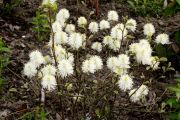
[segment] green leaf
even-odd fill
[[[180,88],[176,87],[169,87],[170,90],[175,92],[180,93]]]
[[[177,31],[175,34],[175,38],[176,42],[180,45],[180,31]]]
[[[99,119],[101,117],[100,113],[100,109],[98,107],[95,111],[95,112]]]
[[[176,82],[180,82],[180,78],[178,78],[174,80],[178,81]]]
[[[136,8],[133,2],[131,1],[127,1],[134,10]]]
[[[180,6],[180,0],[176,0],[176,1]]]
[[[11,52],[9,48],[5,47],[0,47],[0,52]]]
[[[167,58],[166,57],[162,57],[158,60],[161,61],[166,62],[167,60]]]

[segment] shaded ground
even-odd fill
[[[37,9],[39,4],[38,0],[32,0],[30,1],[26,0],[23,4],[15,9],[11,15],[12,16],[6,16],[0,17],[0,34],[6,42],[12,51],[12,55],[10,63],[5,71],[4,75],[7,81],[7,83],[3,89],[3,91],[0,95],[2,96],[0,100],[0,118],[5,119],[1,116],[6,116],[5,118],[8,120],[14,120],[18,118],[28,111],[32,111],[36,106],[40,104],[39,99],[39,91],[33,83],[26,79],[22,79],[21,74],[23,68],[23,64],[28,60],[28,53],[32,50],[39,48],[44,49],[44,43],[40,43],[35,39],[34,34],[31,30],[32,26],[30,23]],[[170,93],[166,91],[166,86],[173,82],[171,74],[167,74],[167,79],[158,79],[158,73],[154,73],[150,74],[149,72],[144,74],[149,79],[153,78],[150,84],[150,93],[148,99],[147,105],[142,105],[141,103],[135,104],[131,103],[128,98],[126,93],[121,93],[113,103],[112,103],[115,107],[113,119],[120,120],[146,120],[144,119],[153,120],[166,120],[166,115],[158,113],[158,110],[162,101],[163,101],[171,95]],[[176,16],[169,18],[151,18],[149,17],[145,18],[141,17],[134,13],[125,5],[110,3],[102,4],[100,8],[100,16],[96,18],[95,14],[89,17],[90,20],[95,20],[99,21],[106,17],[107,11],[113,9],[117,10],[120,16],[128,16],[136,19],[139,27],[135,35],[134,36],[139,39],[144,38],[142,31],[143,25],[148,22],[151,22],[155,25],[157,33],[165,32],[171,35],[171,41],[174,41],[173,36],[174,32],[180,30],[180,16],[178,13]],[[72,16],[70,20],[73,24],[77,19],[77,17],[82,16],[88,17],[93,8],[84,6],[82,5],[78,6],[73,3],[71,5],[67,5],[66,2],[61,2],[60,8],[65,8],[69,9]],[[48,119],[58,119],[58,113],[59,108],[54,108],[54,105],[57,104],[55,99],[52,103],[51,94],[47,99],[47,110],[49,114]],[[109,71],[103,71],[97,75],[99,77],[108,75]],[[142,66],[142,69],[136,70],[136,76],[141,76],[141,72],[145,70]],[[102,41],[102,35],[98,33],[96,41]],[[136,81],[135,85],[140,85],[143,81]],[[175,66],[178,68],[178,61],[173,61]],[[17,90],[13,92],[8,91],[12,88],[14,88]],[[107,58],[106,54],[102,54],[101,57]],[[150,108],[144,111],[145,106]],[[94,51],[90,50],[90,53],[94,53]],[[109,79],[112,77],[110,75]],[[161,74],[161,71],[158,72]]]

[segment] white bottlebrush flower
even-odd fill
[[[110,23],[108,21],[104,20],[100,21],[99,27],[100,25],[100,30],[106,29],[110,28]]]
[[[139,42],[139,46],[142,47],[149,47],[147,48],[151,47],[151,46],[148,40],[144,39],[141,39]]]
[[[133,89],[129,92],[130,99],[132,102],[136,102],[140,100],[140,96],[139,95],[136,91],[137,91],[137,88]]]
[[[152,23],[148,23],[144,25],[144,35],[150,36],[150,37],[155,33],[155,29],[153,24]]]
[[[73,74],[73,66],[70,62],[70,61],[65,59],[61,61],[60,60],[58,67],[60,76],[63,78],[67,77],[68,76]]]
[[[85,27],[87,25],[87,21],[86,18],[81,16],[80,18],[79,16],[77,23],[78,21],[78,26],[81,27]]]
[[[59,31],[55,33],[54,36],[54,40],[55,44],[64,44],[68,42],[68,37],[67,33],[66,33],[62,31]],[[52,41],[52,40],[51,39],[51,41]]]
[[[134,54],[137,53],[137,49],[140,47],[138,43],[131,43],[133,44],[129,45],[129,51]]]
[[[137,51],[136,55],[136,59],[138,63],[142,63],[144,65],[150,65],[151,63],[151,57],[152,49],[151,48],[141,47],[143,48],[138,48]]]
[[[94,56],[92,56],[89,60],[93,62],[94,62],[94,64],[96,68],[94,69],[98,70],[102,69],[103,65],[103,63],[101,57],[100,57],[96,55]]]
[[[116,26],[111,29],[111,34],[112,38],[116,39],[121,40],[125,38],[126,38],[126,37],[128,33],[128,32],[124,26],[124,24],[120,23],[122,24],[117,24]]]
[[[52,75],[45,75],[42,79],[41,84],[43,88],[48,90],[51,91],[55,89],[57,85],[57,83],[55,77]]]
[[[81,68],[84,73],[88,73],[89,71],[89,60],[85,60],[84,62],[83,60],[82,67]],[[93,64],[93,69],[94,67],[93,72],[94,74],[95,69],[94,71],[95,67]],[[92,67],[91,66],[91,68],[92,68]]]
[[[35,67],[34,63],[29,62],[24,65],[24,70],[23,71],[24,75],[25,75],[30,78],[35,76],[37,72],[36,65]]]
[[[155,42],[159,44],[159,43],[164,45],[165,44],[169,44],[170,43],[169,40],[169,36],[167,34],[163,33],[164,34],[160,34],[156,37]]]
[[[132,31],[133,33],[136,29],[137,24],[136,21],[134,19],[131,19],[127,20],[126,24],[126,28]]]
[[[103,39],[103,44],[106,45],[111,45],[113,42],[114,41],[112,37],[110,36],[105,36]]]
[[[118,75],[122,75],[127,73],[127,70],[123,68],[121,68],[121,64],[118,58],[119,57],[112,57],[108,58],[107,62],[107,66],[110,70]]]
[[[62,9],[58,12],[56,16],[56,20],[60,22],[65,21],[70,17],[69,11],[66,9],[64,8]]]
[[[137,93],[138,91],[141,97],[148,95],[148,93],[149,91],[147,86],[145,85],[141,85],[139,89],[138,88]]]
[[[42,68],[40,72],[41,72],[43,76],[47,75],[51,75],[55,76],[56,72],[56,70],[55,66],[48,64],[50,65],[46,65],[46,66]]]
[[[82,35],[79,33],[72,33],[69,38],[68,43],[72,48],[77,50],[78,49],[81,47],[82,47],[83,41]]]
[[[119,63],[120,68],[126,69],[131,67],[129,65],[130,63],[129,58],[130,57],[125,54],[120,54],[118,57],[119,62],[120,64]]]
[[[89,28],[90,32],[94,33],[98,32],[99,26],[98,28],[98,23],[96,22],[91,22],[89,25],[88,30]]]
[[[107,61],[107,66],[110,70],[114,71],[118,65],[118,58],[116,57],[109,57]]]
[[[64,59],[69,60],[69,61],[72,65],[74,61],[74,57],[72,53],[66,51],[61,45],[57,45],[56,47],[55,45],[55,51],[56,59],[58,63]],[[52,52],[51,54],[53,54]]]
[[[115,51],[118,51],[120,48],[121,43],[120,40],[113,40],[113,41],[109,46],[109,48]]]
[[[40,65],[45,63],[45,60],[42,54],[42,53],[37,50],[34,51],[29,54],[30,59],[30,63],[31,62],[37,67],[41,66]]]
[[[56,0],[43,0],[42,5],[55,4]]]
[[[63,58],[64,58],[64,57],[66,54],[66,50],[60,45],[55,45],[54,48],[56,57],[60,57],[59,56]],[[52,56],[53,55],[53,51],[51,51]]]
[[[136,51],[135,56],[136,54],[136,59],[138,63],[142,63],[144,65],[150,65],[151,63],[152,49],[148,41],[144,39],[140,40],[140,42],[138,44],[138,48],[136,45],[135,53]]]
[[[108,12],[108,20],[111,21],[118,21],[119,17],[116,11],[111,10],[111,11]]]
[[[94,63],[95,62],[91,60],[91,61],[88,59],[86,60],[82,63],[82,67],[81,67],[83,72],[86,73],[95,73],[96,69],[95,71],[96,67]]]
[[[59,31],[62,31],[62,27],[60,23],[57,21],[55,21],[52,25],[53,32],[55,33]]]
[[[92,56],[92,57],[86,60],[82,63],[82,71],[85,73],[94,73],[98,70],[102,69],[103,64],[102,59],[98,56]]]
[[[91,47],[93,49],[98,51],[99,52],[103,51],[102,50],[102,44],[99,42],[94,42]]]
[[[70,34],[71,33],[75,32],[75,25],[73,24],[67,24],[65,30],[66,32]]]
[[[126,75],[122,75],[119,80],[118,83],[120,89],[124,91],[126,91],[132,89],[133,85],[133,81],[131,77],[129,75],[125,74]]]
[[[132,102],[137,102],[142,99],[147,95],[149,91],[147,86],[146,85],[142,85],[138,88],[136,88],[130,91],[129,96],[132,96],[130,98]]]
[[[160,59],[156,56],[152,56],[154,57],[151,57],[151,62],[150,67],[154,70],[160,69],[159,68],[159,66],[160,62],[158,60]]]

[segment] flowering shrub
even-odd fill
[[[148,23],[144,25],[144,32],[145,38],[133,43],[128,46],[128,42],[130,39],[130,32],[136,32],[137,22],[131,18],[130,19],[124,18],[123,22],[119,24],[119,17],[117,11],[108,11],[107,20],[103,19],[99,23],[94,21],[89,21],[84,17],[82,16],[77,19],[77,24],[70,24],[66,21],[70,18],[70,12],[64,8],[57,13],[55,21],[52,21],[51,15],[49,13],[49,18],[51,33],[49,43],[47,43],[49,53],[45,56],[38,50],[32,51],[29,55],[30,60],[24,65],[24,75],[31,79],[40,79],[41,85],[41,102],[45,103],[45,93],[49,91],[57,91],[60,98],[60,106],[62,110],[62,117],[64,120],[66,116],[63,112],[67,110],[67,104],[64,103],[68,100],[73,101],[70,106],[72,110],[71,112],[73,116],[80,109],[79,106],[83,109],[83,117],[86,118],[90,113],[90,118],[95,112],[100,119],[101,116],[99,110],[96,108],[100,100],[110,96],[112,91],[118,94],[117,91],[128,92],[130,100],[133,102],[144,102],[149,91],[148,86],[143,83],[139,86],[134,85],[135,77],[131,68],[135,63],[139,65],[141,64],[145,67],[147,67],[152,70],[156,70],[160,68],[160,63],[162,59],[152,55],[153,50],[152,48],[154,44],[170,44],[168,35],[164,33],[157,36],[154,41],[153,36],[155,32],[154,24]],[[98,32],[109,30],[111,32],[103,37],[102,42],[99,41],[93,42],[95,36]],[[114,56],[109,52],[107,59],[99,55],[88,54],[89,49],[93,49],[94,53],[102,53],[103,51],[113,51]],[[43,4],[51,14],[51,5],[55,4],[55,1],[44,1]],[[96,75],[104,71],[111,72],[106,76],[99,79]],[[110,76],[112,76],[112,81],[105,80]],[[126,48],[122,45],[126,43]],[[99,94],[101,90],[103,94]],[[133,59],[137,62],[132,62]]]

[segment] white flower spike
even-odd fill
[[[129,75],[125,74],[126,75],[122,75],[119,80],[118,83],[120,89],[124,91],[126,91],[132,89],[133,85],[133,83],[132,79]]]
[[[96,22],[91,22],[89,25],[88,30],[89,28],[90,32],[94,33],[98,32],[99,26],[98,28],[98,23]]]
[[[106,29],[110,28],[110,23],[108,21],[104,20],[100,21],[99,27],[100,25],[100,30]]]
[[[150,36],[150,37],[155,33],[155,29],[153,24],[152,23],[148,23],[144,25],[144,35]]]
[[[47,91],[51,91],[55,89],[57,85],[55,77],[52,75],[45,75],[42,79],[41,84],[43,88],[49,90]]]
[[[111,11],[108,12],[108,21],[118,21],[119,17],[116,11],[111,10]]]
[[[158,44],[162,44],[162,45],[171,43],[169,41],[169,36],[168,35],[163,33],[164,34],[160,34],[156,37],[155,42]]]

